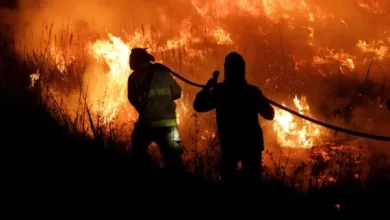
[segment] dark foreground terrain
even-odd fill
[[[7,193],[10,197],[11,203],[20,207],[27,204],[27,207],[44,207],[53,211],[59,208],[64,214],[71,210],[67,206],[96,207],[117,204],[127,204],[125,210],[129,212],[137,212],[145,209],[166,208],[166,213],[170,216],[185,210],[195,214],[210,212],[217,212],[221,214],[228,214],[239,211],[254,211],[259,217],[263,215],[296,216],[320,217],[326,215],[353,215],[365,213],[378,214],[385,211],[389,200],[388,185],[388,175],[372,182],[363,188],[355,185],[340,185],[303,195],[296,193],[292,188],[276,182],[268,182],[257,192],[243,189],[229,190],[218,184],[205,181],[202,177],[188,174],[177,177],[169,177],[162,169],[152,168],[143,168],[132,163],[131,156],[127,153],[105,149],[99,143],[76,134],[70,134],[65,127],[61,127],[50,115],[45,108],[34,102],[32,98],[23,93],[11,94],[4,91],[1,96],[2,158],[6,172],[2,179]]]

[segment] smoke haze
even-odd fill
[[[13,29],[15,44],[32,51],[44,48],[49,30],[52,24],[52,34],[57,40],[67,31],[67,37],[79,41],[81,45],[88,45],[99,40],[107,40],[109,33],[122,39],[131,46],[149,47],[152,51],[160,49],[161,53],[155,53],[158,60],[162,60],[175,69],[181,70],[183,75],[197,82],[206,82],[216,68],[222,71],[224,58],[228,52],[235,50],[242,53],[247,63],[247,77],[249,82],[260,87],[268,96],[293,108],[293,96],[306,95],[313,117],[327,121],[333,121],[332,111],[347,105],[355,94],[374,98],[363,99],[355,104],[351,114],[352,122],[334,122],[361,131],[385,135],[390,126],[390,115],[384,106],[387,99],[390,95],[389,87],[390,45],[390,2],[385,0],[346,0],[335,2],[326,0],[242,0],[238,1],[218,0],[155,0],[151,1],[133,0],[82,0],[46,0],[42,1],[20,0],[16,9],[2,10],[2,23],[11,25]],[[97,82],[89,87],[94,100],[103,96],[108,66],[91,62],[86,69],[84,78]],[[273,137],[272,122],[261,122],[265,124],[266,133]],[[185,86],[185,90],[189,95],[189,104],[193,95],[198,89]],[[371,142],[360,140],[365,143],[386,147],[387,143]],[[362,82],[369,82],[366,89],[357,91]],[[365,81],[370,62],[372,62],[370,73]],[[383,99],[377,99],[376,93],[380,93]]]

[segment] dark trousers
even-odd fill
[[[262,152],[261,147],[256,147],[255,143],[238,143],[236,144],[232,143],[226,143],[221,146],[222,153],[220,163],[220,175],[223,182],[228,186],[232,186],[237,184],[242,183],[251,188],[256,188],[261,185],[262,179]],[[237,166],[240,161],[242,164],[242,172],[239,172],[238,173]],[[244,175],[239,175],[241,173]]]
[[[164,158],[165,163],[168,170],[173,171],[183,171],[184,167],[181,156],[183,151],[182,147],[182,143],[179,136],[178,127],[147,127],[140,125],[136,124],[133,132],[131,137],[132,141],[132,153],[136,160],[141,163],[144,163],[148,160],[147,153],[148,146],[153,142],[157,144]]]

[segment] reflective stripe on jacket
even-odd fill
[[[138,122],[146,126],[157,127],[171,127],[177,125],[176,116],[176,105],[174,100],[179,99],[181,95],[181,88],[166,69],[160,64],[151,64],[136,72],[134,72],[129,76],[128,87],[128,97],[131,104],[135,107],[139,114],[139,118]],[[148,90],[143,92],[139,90],[142,88],[143,83],[150,83]],[[145,82],[148,80],[147,73],[153,73],[152,77],[150,78],[150,82]]]
[[[171,96],[171,92],[170,88],[157,88],[153,89],[150,89],[148,92],[148,94],[146,98],[152,98],[158,96]],[[144,97],[145,99],[145,93],[143,93],[142,96],[139,96],[138,101],[141,102]]]

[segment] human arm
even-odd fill
[[[170,75],[169,76],[171,80],[170,87],[171,89],[172,99],[175,100],[179,99],[181,96],[182,90],[180,86],[174,78]]]
[[[264,119],[269,120],[273,120],[275,116],[275,112],[274,109],[263,94],[260,89],[256,88],[255,93],[255,102],[257,111]]]
[[[174,78],[172,77],[170,69],[164,65],[159,63],[154,63],[152,67],[160,73],[158,74],[162,74],[162,78],[159,78],[164,81],[164,85],[169,85],[170,91],[171,89],[171,94],[172,98],[174,101],[180,98],[182,94],[182,90],[180,86]]]
[[[196,96],[193,105],[194,110],[197,112],[206,112],[211,110],[215,108],[215,100],[214,102],[212,91],[209,91],[205,89],[202,89]]]
[[[131,76],[129,76],[128,81],[127,93],[128,99],[131,105],[138,111],[137,96],[136,92],[136,88],[135,83]]]
[[[207,112],[217,107],[216,106],[218,88],[215,87],[211,88],[207,86],[208,87],[203,88],[200,92],[198,92],[195,98],[193,105],[194,110],[197,112]]]

